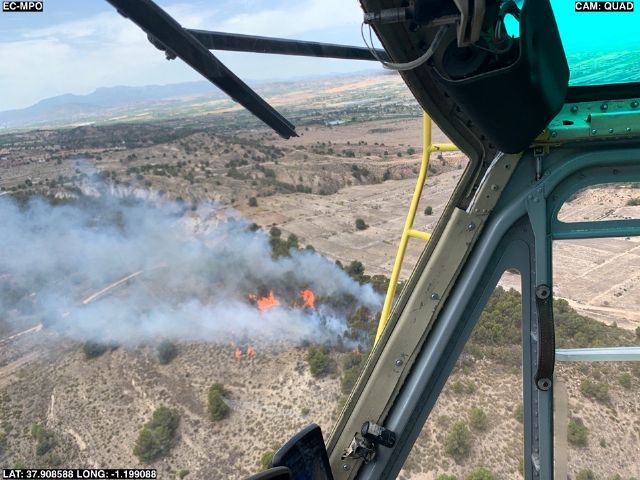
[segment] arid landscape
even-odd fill
[[[219,95],[204,95],[105,113],[0,134],[0,202],[14,200],[25,209],[33,197],[45,197],[53,208],[100,196],[132,198],[155,205],[177,204],[193,238],[227,221],[209,214],[212,210],[235,212],[272,252],[274,266],[291,261],[289,247],[303,255],[321,254],[350,285],[384,292],[418,171],[421,145],[420,110],[397,75],[347,77],[263,86],[263,94],[297,124],[298,138],[282,140]],[[335,307],[336,298],[318,294],[316,310],[331,305],[345,330],[344,343],[323,348],[307,338],[280,342],[263,338],[251,329],[242,341],[192,335],[190,339],[153,333],[140,342],[94,344],[94,340],[67,336],[37,307],[38,288],[17,290],[8,271],[0,270],[2,305],[13,305],[0,313],[0,463],[4,466],[157,467],[160,478],[238,479],[260,470],[274,448],[311,421],[321,425],[326,438],[367,350],[367,337],[376,324],[375,310]],[[479,334],[465,352],[402,471],[399,478],[424,480],[464,478],[476,467],[486,467],[496,479],[522,479],[521,388],[518,341],[497,345],[483,336],[482,325],[494,322],[504,331],[518,329],[517,293],[519,276],[505,273],[495,301],[477,328]],[[640,466],[640,369],[637,364],[560,364],[556,375],[567,389],[565,407],[569,431],[567,464],[570,478],[587,479],[578,473],[589,468],[598,480],[639,478]],[[566,318],[588,331],[587,340],[599,345],[640,345],[640,237],[557,242],[554,248],[554,284]],[[74,302],[94,306],[141,291],[160,302],[175,296],[174,284],[189,287],[190,274],[154,258],[152,275],[133,262],[108,275],[88,279],[69,271]],[[562,208],[560,220],[640,218],[640,187],[620,184],[582,191]],[[433,156],[415,227],[427,231],[433,228],[466,165],[465,155],[456,152]],[[180,422],[162,454],[147,463],[138,446],[141,430],[160,406],[176,410]],[[412,239],[401,278],[407,278],[424,245]],[[237,292],[247,309],[268,319],[252,290]],[[562,346],[585,346],[579,333],[566,331],[560,336]],[[291,299],[316,279],[291,285]],[[305,306],[278,299],[298,317]],[[163,360],[162,342],[168,338],[174,351]],[[466,448],[450,447],[454,430]],[[447,141],[438,130],[433,141]],[[269,287],[257,295],[269,299]]]

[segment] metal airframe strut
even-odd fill
[[[640,235],[640,220],[564,223],[557,221],[557,213],[566,198],[585,186],[603,183],[640,181],[640,155],[637,142],[619,145],[594,145],[553,150],[543,159],[543,176],[536,182],[536,164],[531,151],[522,158],[500,197],[450,293],[440,296],[445,305],[437,315],[432,316],[431,289],[439,272],[427,270],[413,273],[421,276],[416,287],[399,311],[393,332],[386,332],[381,341],[386,348],[376,355],[377,345],[372,354],[375,369],[370,365],[365,388],[357,389],[347,407],[351,417],[382,412],[370,418],[396,433],[398,441],[393,449],[379,449],[376,461],[364,466],[341,459],[343,436],[339,436],[341,424],[330,440],[332,468],[337,479],[355,478],[374,479],[395,478],[430,412],[495,283],[505,268],[517,268],[523,277],[523,385],[525,437],[525,479],[553,479],[553,387],[546,390],[539,389],[534,380],[538,359],[537,311],[534,290],[543,280],[551,282],[551,247],[553,239]],[[377,397],[364,394],[368,385],[384,382],[398,381],[397,391],[390,397]],[[395,357],[413,365],[402,379],[383,373],[388,362],[393,362]],[[408,337],[414,338],[420,328],[427,333],[425,342],[413,359],[406,349]],[[454,241],[453,235],[461,233],[452,229],[439,239],[439,244]],[[494,182],[490,172],[481,183],[481,187]]]

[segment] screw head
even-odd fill
[[[468,224],[466,228],[467,228],[468,231],[471,231],[475,229],[476,227],[476,225],[472,222]]]
[[[608,105],[607,103],[603,103],[602,105],[601,103],[600,109],[603,111],[607,111],[608,109]]]
[[[595,135],[597,132],[597,131],[598,130],[594,129],[590,132]]]
[[[402,359],[398,359],[395,361],[395,365],[398,367],[402,366],[403,365],[403,361]]]
[[[626,132],[631,132],[631,127],[627,127],[626,130]]]
[[[343,464],[342,467],[342,468],[344,471],[348,471],[350,468],[351,467],[347,464]]]
[[[637,100],[635,100],[631,102],[631,107],[633,108],[637,108],[640,104]]]
[[[614,129],[613,128],[609,128],[608,130],[608,134],[609,132],[610,134],[614,132]]]
[[[434,300],[439,300],[439,298],[440,298],[438,294],[434,292],[434,293],[431,294],[431,299]]]
[[[577,113],[578,111],[578,107],[577,105],[573,105],[570,109],[571,112],[573,113]]]
[[[551,133],[551,137],[555,137],[557,136],[557,132],[556,131],[552,131]]]

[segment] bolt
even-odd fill
[[[557,132],[556,131],[552,131],[551,133],[551,137],[555,137],[557,136]]]
[[[597,132],[597,131],[598,130],[594,129],[590,132],[595,135]]]
[[[613,128],[609,128],[608,131],[610,134],[614,132],[614,129]]]
[[[435,292],[431,294],[431,299],[434,300],[439,300],[439,295]]]
[[[607,111],[608,109],[608,104],[604,103],[600,106],[600,109],[603,111]]]
[[[631,132],[631,127],[627,127],[626,130],[626,132]]]
[[[578,112],[578,107],[577,105],[573,105],[570,109],[571,112],[575,114],[576,113]]]
[[[640,104],[637,100],[635,100],[631,102],[631,107],[633,108],[637,108]]]
[[[492,184],[491,186],[491,190],[496,191],[500,190],[499,189],[499,186],[496,184]]]
[[[350,468],[351,467],[347,464],[343,464],[342,467],[344,471],[348,471]]]
[[[403,365],[403,360],[401,359],[397,359],[395,362],[396,367],[399,367]]]
[[[473,231],[476,227],[476,225],[472,222],[473,223],[469,223],[466,228],[467,228],[468,231]]]

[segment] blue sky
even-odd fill
[[[147,41],[146,36],[137,26],[120,16],[105,0],[44,0],[44,13],[0,13],[0,110],[26,107],[44,98],[66,93],[87,94],[99,87],[122,85],[166,84],[202,79],[179,60],[169,61]],[[173,1],[158,1],[185,27],[361,45],[360,28],[362,14],[358,0],[271,0]],[[260,80],[365,70],[379,67],[369,62],[318,59],[226,52],[216,52],[217,56],[241,78]]]

